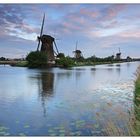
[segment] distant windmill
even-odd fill
[[[119,49],[119,53],[116,53],[116,59],[119,60],[121,59],[121,55],[120,48]]]
[[[74,56],[77,60],[78,59],[82,57],[82,52],[81,51],[77,49],[78,43],[78,41],[76,41],[76,48],[74,52],[73,50]]]
[[[43,32],[44,25],[45,19],[45,12],[44,14],[42,24],[40,34],[40,36],[38,36],[38,42],[37,51],[45,52],[46,53],[48,57],[48,61],[50,62],[55,60],[55,54],[57,56],[59,53],[55,40],[55,38],[49,35],[44,35]],[[41,50],[40,47],[40,42],[42,43],[41,46]],[[55,46],[55,51],[53,47],[53,46]]]

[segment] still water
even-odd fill
[[[127,63],[108,65],[77,67],[68,70],[66,69],[54,68],[39,70],[41,69],[33,69],[5,66],[0,66],[0,135],[21,136],[81,136],[105,136],[109,135],[113,136],[122,135],[126,136],[130,134],[129,130],[130,128],[130,120],[133,113],[133,97],[135,73],[140,62],[134,62],[130,63]]]

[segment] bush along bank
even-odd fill
[[[40,68],[48,66],[47,65],[48,58],[46,54],[47,53],[36,51],[32,52],[31,52],[27,55],[26,59],[28,63],[27,62],[27,67],[32,68]]]
[[[54,62],[56,62],[56,66],[67,68],[74,66],[75,66],[75,64],[74,60],[70,59],[72,58],[66,57],[62,57],[58,59]]]

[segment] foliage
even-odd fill
[[[31,68],[44,67],[47,65],[47,59],[48,61],[46,53],[37,51],[33,51],[35,52],[31,52],[27,55],[26,59],[28,62],[27,66]]]
[[[92,56],[86,59],[87,61],[94,62],[110,62],[115,61],[113,54],[112,56],[104,57],[106,58],[101,58],[95,56],[95,55],[93,56]]]
[[[80,57],[78,58],[73,58],[74,61],[79,62],[86,62],[86,59],[84,57]]]
[[[137,80],[136,78],[135,85],[135,103],[138,107],[140,104],[140,67],[138,67],[136,74]]]
[[[67,57],[63,57],[61,58],[56,60],[56,64],[61,66],[64,67],[70,67],[74,65],[75,64],[73,60],[71,58]]]
[[[5,61],[7,59],[4,57],[0,57],[0,61]]]
[[[64,53],[59,53],[57,56],[57,58],[64,58],[65,57]]]

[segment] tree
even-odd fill
[[[65,57],[64,53],[59,53],[57,56],[57,58],[64,58]]]
[[[4,57],[0,57],[0,61],[5,61],[7,59]]]
[[[28,62],[27,66],[31,68],[44,67],[47,65],[47,60],[48,62],[47,55],[47,54],[43,52],[35,51],[30,52],[27,56],[26,59]]]

